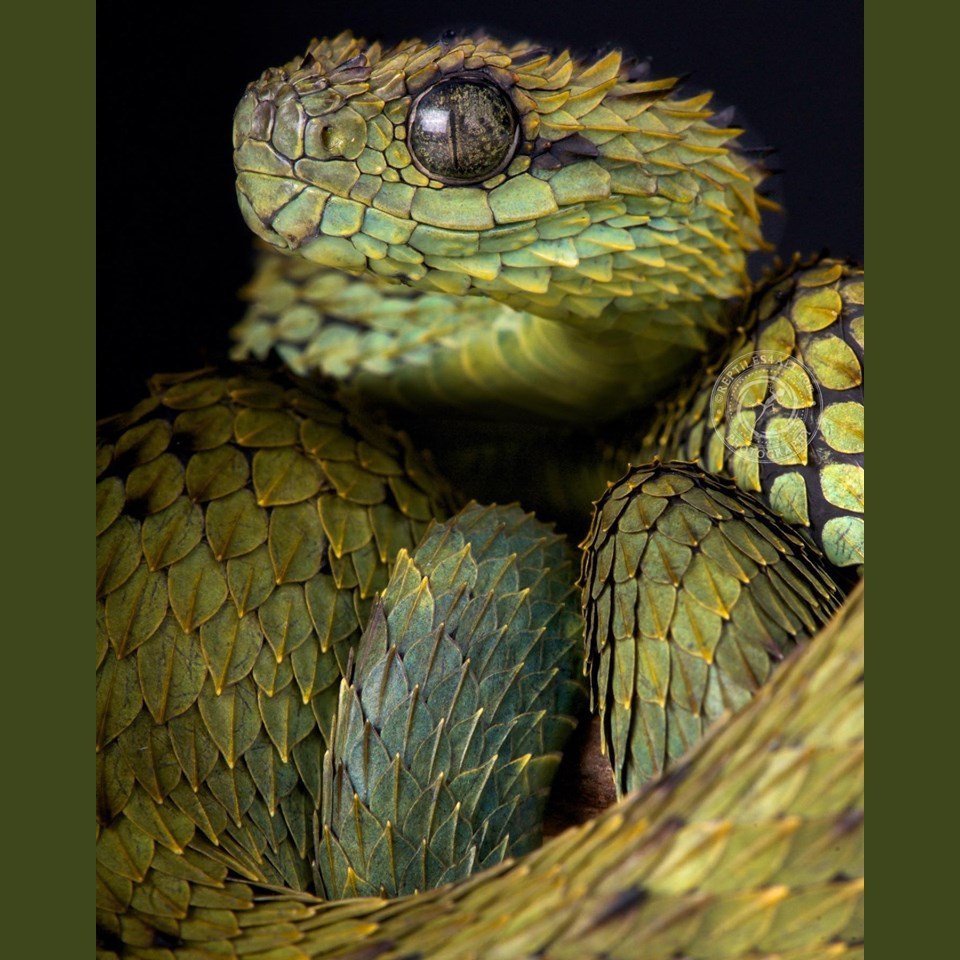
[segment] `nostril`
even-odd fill
[[[314,117],[307,122],[304,133],[304,150],[309,157],[319,160],[339,159],[356,160],[366,146],[367,134],[366,122],[358,113],[348,107],[331,114]]]
[[[311,120],[306,124],[305,135],[305,151],[311,157],[318,159],[330,159],[332,150],[335,146],[335,136],[329,122],[326,118],[317,117]]]

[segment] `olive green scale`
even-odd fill
[[[134,944],[154,930],[177,936],[206,928],[203,916],[239,906],[230,877],[309,890],[313,812],[320,801],[322,762],[333,724],[339,679],[399,549],[413,547],[431,519],[451,510],[450,493],[403,437],[362,420],[309,384],[251,373],[230,377],[202,373],[154,380],[152,395],[130,413],[99,425],[97,452],[97,905],[100,926]]]
[[[145,960],[253,956],[261,960],[433,957],[456,960],[490,957],[537,960],[547,956],[577,960],[672,960],[679,956],[710,960],[770,955],[795,960],[863,960],[864,882],[863,712],[864,682],[863,594],[860,589],[828,627],[794,656],[750,704],[695,746],[681,776],[666,779],[655,789],[635,793],[587,824],[548,840],[540,850],[463,882],[394,900],[369,897],[340,902],[260,890],[243,881],[210,881],[204,889],[208,903],[219,898],[219,909],[195,908],[198,919],[178,945],[134,938],[142,931],[131,926],[124,955]],[[97,957],[117,957],[103,949]]]
[[[621,417],[593,436],[574,434],[560,439],[563,470],[545,467],[541,494],[550,504],[569,513],[634,464],[679,459],[696,463],[702,470],[734,480],[739,490],[758,495],[775,514],[799,530],[836,568],[859,567],[864,563],[864,414],[865,365],[864,268],[828,257],[797,258],[769,273],[747,300],[733,309],[731,334],[652,408]]]
[[[759,286],[745,307],[741,323],[718,356],[663,406],[645,440],[645,454],[693,460],[712,473],[731,476],[740,490],[760,494],[775,513],[805,532],[836,567],[857,566],[865,562],[864,531],[864,271],[860,266],[828,258],[796,259]],[[725,373],[730,385],[727,395],[717,388],[725,386]]]
[[[297,373],[328,377],[324,385],[248,371],[155,379],[150,399],[100,426],[97,453],[97,957],[165,960],[351,958],[602,958],[861,957],[863,934],[863,588],[843,606],[815,545],[838,566],[862,562],[863,272],[835,261],[799,262],[750,296],[745,257],[760,247],[763,169],[701,95],[689,96],[613,51],[591,61],[467,35],[381,47],[342,33],[249,84],[233,119],[240,213],[273,254],[263,256],[237,336],[239,357],[278,355]],[[689,463],[651,464],[606,487],[584,550],[581,617],[568,545],[516,506],[463,509],[409,441],[354,410],[355,399],[429,415],[455,414],[536,424],[546,442],[526,449],[523,437],[481,456],[503,480],[543,454],[537,485],[586,505],[630,460],[687,457],[729,479],[712,478]],[[621,793],[647,782],[608,811],[538,847],[544,799],[588,675]],[[726,393],[733,404],[711,407],[716,381],[739,348],[779,357]],[[621,415],[625,441],[550,445],[549,435]],[[445,150],[452,175],[490,163],[483,182],[456,183],[439,168]],[[708,357],[705,367],[655,412],[647,407]],[[478,121],[488,143],[452,143]],[[417,107],[434,103],[450,113],[425,125]]]
[[[758,500],[741,494],[732,482],[707,475],[689,463],[656,463],[631,470],[597,501],[592,526],[583,546],[583,606],[594,704],[602,721],[604,747],[609,751],[619,793],[629,792],[661,776],[668,766],[683,756],[717,717],[743,707],[769,677],[773,667],[799,642],[813,637],[837,610],[842,596],[812,549]]]

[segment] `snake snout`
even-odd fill
[[[268,243],[283,249],[296,249],[308,236],[315,235],[319,219],[319,210],[316,217],[282,215],[305,189],[296,172],[295,165],[303,150],[303,110],[295,91],[287,84],[278,84],[266,76],[249,85],[234,114],[233,131],[234,159],[238,200],[244,219],[253,232]]]
[[[328,213],[330,231],[322,221],[331,195],[342,205],[362,173],[357,163],[367,147],[368,135],[367,122],[326,76],[302,70],[291,73],[283,68],[265,72],[260,79],[249,85],[234,114],[233,139],[238,196],[244,219],[258,236],[277,247],[294,251],[326,233],[343,236],[339,206]],[[352,216],[362,210],[357,202],[347,212]]]

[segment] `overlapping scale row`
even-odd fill
[[[96,708],[98,921],[106,935],[149,946],[156,933],[189,939],[209,935],[211,926],[235,927],[231,912],[250,901],[250,891],[232,881],[242,878],[309,889],[312,818],[320,799],[322,760],[335,713],[338,681],[399,549],[413,547],[432,518],[445,515],[450,506],[445,488],[404,438],[359,418],[317,389],[284,376],[203,373],[154,379],[151,396],[128,413],[99,424],[97,447],[97,704]]]
[[[644,67],[626,62],[617,50],[591,62],[521,44],[507,46],[491,38],[447,37],[435,44],[412,40],[388,49],[345,35],[312,43],[305,55],[268,71],[248,87],[233,119],[238,198],[247,224],[266,241],[324,266],[398,281],[423,290],[456,295],[478,294],[590,330],[613,327],[645,331],[702,349],[706,330],[719,327],[719,302],[746,289],[745,253],[760,246],[759,210],[765,201],[756,193],[765,171],[735,148],[739,130],[724,126],[709,108],[710,94],[680,97],[674,79],[650,80]],[[407,122],[414,99],[436,82],[458,76],[480,77],[498,86],[511,101],[520,121],[521,143],[507,169],[481,184],[455,187],[430,178],[414,164],[407,143]]]
[[[825,258],[811,261],[796,260],[760,287],[749,301],[740,327],[723,352],[661,410],[645,442],[647,454],[694,460],[712,473],[731,475],[741,490],[758,493],[775,513],[807,532],[832,563],[840,568],[864,563],[864,270],[850,263]],[[729,379],[730,388],[725,398],[717,391]]]
[[[290,256],[263,254],[254,278],[244,291],[250,303],[245,317],[234,331],[234,358],[265,360],[274,352],[292,371],[303,376],[321,374],[336,379],[347,392],[365,401],[403,407],[421,416],[458,412],[487,419],[532,414],[545,421],[594,423],[596,419],[638,406],[663,393],[697,355],[696,351],[654,336],[618,334],[606,337],[547,320],[483,297],[464,297],[448,293],[411,291],[407,287],[349,275]]]
[[[601,715],[604,742],[613,763],[618,793],[627,793],[653,780],[689,750],[716,718],[747,703],[768,678],[774,666],[798,643],[813,636],[835,611],[842,596],[814,553],[794,531],[768,511],[760,501],[689,463],[656,463],[632,469],[597,501],[591,528],[583,546],[582,580],[588,664],[594,705]]]
[[[335,734],[324,766],[323,797],[316,856],[322,886],[330,898],[383,894],[394,896],[426,890],[531,850],[539,844],[543,809],[562,745],[573,728],[585,691],[580,669],[583,655],[582,623],[575,598],[573,553],[561,538],[517,507],[484,507],[473,504],[444,524],[434,525],[413,555],[401,552],[391,579],[362,636],[352,676],[342,681]]]
[[[732,957],[776,957],[780,960],[862,960],[864,954],[863,803],[863,733],[864,671],[863,596],[861,589],[816,640],[797,652],[741,712],[713,728],[678,774],[651,789],[630,796],[589,823],[550,839],[538,852],[451,886],[385,902],[377,897],[336,903],[301,895],[271,895],[254,902],[247,887],[227,911],[206,910],[206,930],[194,929],[187,949],[128,946],[125,956],[149,960],[195,957],[321,958],[418,956],[454,960],[499,957],[534,960],[550,957],[584,960],[677,960],[728,960]]]

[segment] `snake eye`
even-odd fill
[[[408,123],[408,147],[417,167],[430,177],[449,183],[468,184],[482,181],[501,171],[511,161],[517,145],[519,130],[516,113],[507,95],[495,84],[486,80],[461,77],[439,82],[422,93],[414,103]]]

